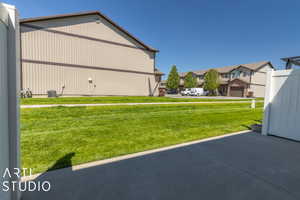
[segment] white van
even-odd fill
[[[191,88],[187,88],[185,89],[182,91],[181,92],[182,97],[183,96],[187,96],[191,95]]]
[[[191,88],[191,96],[201,96],[206,95],[206,93],[203,88]]]

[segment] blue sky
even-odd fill
[[[160,70],[168,74],[171,65],[176,64],[180,72],[220,66],[248,63],[265,60],[269,60],[278,68],[283,67],[284,63],[279,59],[283,57],[300,55],[300,28],[299,24],[300,14],[300,0],[294,0],[221,0],[134,0],[51,0],[47,1],[21,0],[3,0],[7,3],[16,5],[22,18],[77,12],[78,11],[99,10],[141,40],[160,51],[157,57],[157,65]]]

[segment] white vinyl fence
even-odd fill
[[[15,7],[5,4],[0,3],[0,200],[14,200],[19,199],[20,195],[18,192],[14,192],[10,189],[7,193],[3,187],[4,181],[18,181],[18,177],[11,177],[7,176],[3,177],[5,169],[8,169],[13,172],[13,169],[19,167],[19,107],[18,103],[19,85],[19,37],[18,16]]]
[[[262,134],[267,135],[268,134],[287,138],[300,141],[300,69],[294,69],[290,70],[269,71],[267,75],[267,80],[265,102],[265,108],[263,128]]]

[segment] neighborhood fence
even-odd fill
[[[12,183],[12,181],[18,181],[18,177],[14,176],[4,175],[5,170],[8,170],[13,173],[15,168],[19,168],[19,107],[18,103],[19,87],[19,37],[18,16],[15,7],[5,4],[0,3],[0,185],[0,200],[15,200],[20,198],[20,193],[12,190],[11,184],[8,191],[6,187],[3,187],[4,181],[8,181],[8,183]]]
[[[300,117],[300,69],[294,69],[292,70],[287,70],[269,71],[267,75],[266,94],[265,99],[265,103],[264,110],[265,108],[263,127],[262,134],[267,135],[273,135],[283,137],[300,141],[300,125],[299,121]]]

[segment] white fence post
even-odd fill
[[[264,116],[262,130],[262,135],[266,135],[268,134],[269,126],[270,111],[271,107],[272,97],[273,99],[272,83],[273,77],[272,79],[273,73],[273,69],[267,72],[266,86],[265,91],[264,108]]]
[[[0,185],[0,200],[15,200],[20,199],[20,194],[18,190],[12,191],[12,181],[19,181],[19,177],[14,175],[11,177],[7,176],[3,177],[5,169],[9,169],[13,173],[15,168],[19,168],[20,164],[19,135],[19,93],[20,73],[19,69],[20,61],[20,55],[19,27],[18,14],[15,7],[7,4],[0,3]],[[3,190],[3,181],[8,181],[10,187],[8,192]]]
[[[251,108],[254,109],[256,108],[256,100],[254,99],[252,99],[251,104]]]

